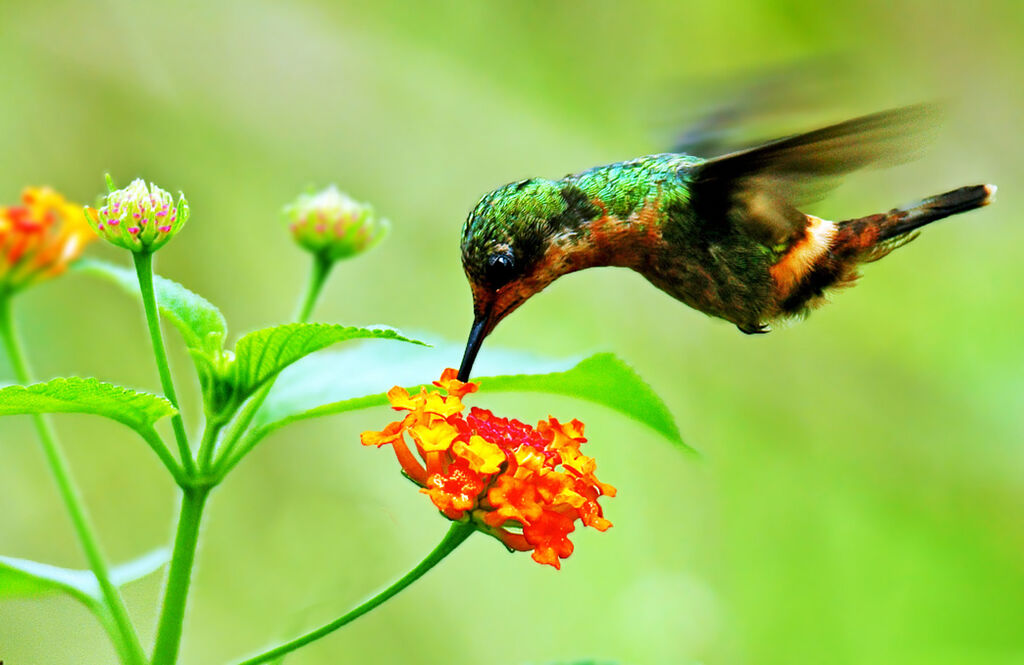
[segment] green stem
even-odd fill
[[[138,657],[133,653],[120,632],[112,614],[104,602],[97,600],[85,604],[98,618],[101,624],[110,637],[121,663],[145,663],[145,656],[139,645]],[[143,660],[132,660],[137,657]]]
[[[210,488],[205,486],[184,488],[176,535],[165,590],[151,665],[173,665],[176,661],[180,645],[187,599],[198,540],[201,517]]]
[[[144,307],[149,332],[152,342],[155,358],[163,392],[174,407],[178,410],[178,401],[174,387],[162,334],[153,285],[152,252],[134,252],[133,257]],[[183,420],[179,412],[172,416],[171,421],[181,460],[187,476],[194,476],[196,468],[189,445]]]
[[[253,437],[253,432],[249,432],[248,436],[240,436],[232,442],[235,444],[242,443],[239,445],[233,445],[231,450],[224,451],[227,453],[218,461],[215,473],[215,478],[223,478],[255,447],[263,437]]]
[[[204,473],[210,470],[211,462],[216,445],[218,435],[224,425],[221,421],[216,423],[207,423],[199,448],[199,470]]]
[[[273,378],[263,387],[257,391],[238,414],[224,438],[225,443],[214,465],[214,477],[221,478],[237,463],[231,461],[231,455],[240,440],[272,389],[274,382]],[[328,276],[334,264],[331,260],[321,255],[314,255],[305,293],[297,310],[295,320],[300,323],[306,323],[310,317]]]
[[[294,318],[297,322],[304,323],[309,319],[328,276],[335,262],[321,255],[314,255],[310,275],[307,285],[305,294]]]
[[[110,579],[109,568],[84,505],[80,492],[72,477],[70,468],[48,419],[38,414],[32,417],[48,463],[83,550],[93,573],[97,580],[107,608],[113,621],[113,626],[103,621],[109,632],[112,627],[111,638],[126,663],[140,665],[145,662],[145,656],[118,589]],[[24,385],[31,384],[31,374],[13,323],[10,295],[0,295],[0,334],[17,380]]]
[[[471,522],[455,522],[445,536],[433,551],[429,554],[414,568],[393,584],[354,609],[331,622],[296,639],[256,656],[243,661],[237,665],[256,665],[267,662],[296,650],[322,638],[370,611],[396,595],[421,577],[453,551],[473,533],[475,528]]]
[[[151,427],[149,428],[137,430],[140,435],[144,440],[156,454],[175,480],[176,484],[182,486],[190,482],[156,430]]]

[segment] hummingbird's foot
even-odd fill
[[[737,328],[742,332],[749,335],[758,334],[765,334],[771,331],[771,327],[765,324],[745,325],[737,324]]]

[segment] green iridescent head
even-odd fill
[[[565,211],[567,205],[562,195],[560,186],[553,181],[539,178],[524,180],[501,187],[484,196],[470,214],[463,229],[462,240],[462,258],[464,270],[473,285],[495,290],[529,273],[544,254],[548,241],[555,229],[552,220]]]
[[[497,323],[531,296],[544,288],[559,276],[574,269],[566,248],[584,223],[595,218],[599,212],[586,194],[574,184],[535,178],[506,185],[484,196],[470,214],[463,229],[462,240],[462,262],[473,293],[474,326],[459,375],[466,378],[481,341]]]

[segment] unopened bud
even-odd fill
[[[293,237],[298,244],[312,253],[333,261],[350,257],[372,248],[387,234],[391,224],[385,219],[378,218],[370,204],[358,202],[332,185],[318,192],[303,194],[283,209]]]
[[[176,204],[171,194],[152,183],[148,186],[142,179],[136,179],[124,189],[112,189],[99,209],[88,208],[86,218],[98,235],[114,245],[136,252],[152,252],[166,244],[185,224],[189,215],[189,207],[184,195],[180,193]]]

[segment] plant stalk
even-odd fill
[[[305,294],[294,316],[295,322],[306,323],[310,317],[321,292],[334,264],[334,262],[322,255],[314,255],[309,278],[307,284]]]
[[[147,661],[138,637],[118,589],[111,581],[108,565],[89,517],[80,492],[72,477],[69,465],[58,442],[56,434],[45,416],[38,414],[32,416],[48,464],[90,567],[99,585],[106,607],[110,612],[112,623],[102,622],[107,629],[124,662],[133,665],[141,665]],[[13,323],[11,295],[0,295],[0,334],[17,380],[25,386],[32,382],[31,373]]]
[[[139,283],[149,333],[152,343],[157,367],[163,392],[177,410],[179,405],[170,370],[160,324],[153,283],[152,252],[133,252],[133,258]],[[189,445],[182,416],[179,412],[172,416],[171,421],[183,467],[187,476],[195,476],[196,466]]]
[[[211,423],[208,422],[204,431],[202,439],[200,444],[198,457],[200,473],[205,473],[209,471],[217,441],[217,437],[223,426],[223,422]]]
[[[396,595],[417,580],[451,553],[476,530],[471,522],[454,522],[442,541],[419,564],[390,586],[352,610],[338,618],[296,639],[261,654],[245,660],[237,665],[259,665],[292,652],[322,638],[374,609]]]
[[[198,541],[203,510],[211,488],[207,486],[193,486],[184,488],[177,529],[157,631],[157,635],[151,665],[173,665],[176,661],[180,645],[187,600]]]

